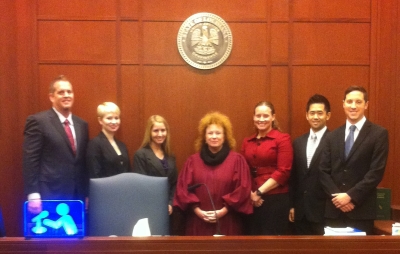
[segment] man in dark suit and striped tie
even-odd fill
[[[331,115],[329,101],[322,95],[316,94],[309,99],[306,109],[306,118],[310,125],[310,131],[296,139],[293,143],[294,158],[293,161],[289,189],[290,189],[291,207],[289,215],[289,220],[295,223],[295,233],[299,235],[322,235],[324,232],[324,212],[326,196],[319,181],[319,164],[324,140],[325,140],[328,133],[326,123],[329,119]]]
[[[71,109],[74,101],[74,95],[71,83],[65,76],[59,76],[51,83],[49,91],[49,98],[52,103],[52,109],[32,115],[27,118],[24,132],[23,155],[23,171],[25,192],[29,201],[28,206],[29,211],[37,213],[41,211],[41,199],[54,200],[77,199],[84,200],[85,196],[86,183],[87,175],[85,171],[85,156],[88,139],[88,126],[85,121],[71,113]]]

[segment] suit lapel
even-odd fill
[[[168,170],[166,175],[168,176],[172,174],[173,173],[173,169],[172,171],[173,167],[172,168],[173,164],[173,157],[169,156],[167,158]]]
[[[354,143],[346,160],[347,160],[352,156],[368,135],[369,131],[370,133],[370,129],[371,123],[368,121],[366,121],[360,131]]]
[[[166,173],[159,158],[156,156],[150,147],[148,147],[147,154],[147,158],[149,163],[153,165],[153,166],[162,176],[166,176]]]
[[[346,161],[345,154],[345,131],[346,125],[344,125],[340,127],[339,128],[337,132],[337,136],[336,134],[334,138],[333,136],[332,138],[336,144],[339,148],[340,157],[343,163],[344,162]]]
[[[118,156],[118,155],[114,148],[105,135],[101,130],[100,134],[102,146],[106,149],[108,154]],[[118,145],[118,144],[115,140],[117,147]]]
[[[82,145],[81,141],[82,139],[82,129],[79,121],[72,115],[73,122],[74,126],[76,141],[76,154],[78,157],[78,154]]]
[[[322,136],[320,141],[319,142],[317,149],[316,149],[314,154],[310,163],[310,169],[316,162],[316,157],[317,159],[320,155],[323,149],[323,142],[326,137],[328,132],[329,132],[328,128]]]
[[[79,151],[81,147],[81,142],[82,134],[81,130],[82,130],[81,126],[78,120],[72,115],[72,121],[74,121],[75,136],[76,142],[76,152],[77,156],[80,151]]]
[[[301,159],[302,157],[301,165],[302,163],[301,167],[303,172],[303,176],[307,174],[309,170],[308,171],[307,162],[307,145],[309,137],[309,133],[308,135],[305,135],[303,139],[301,141]]]

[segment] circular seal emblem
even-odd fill
[[[199,69],[212,69],[222,64],[227,59],[231,52],[233,40],[231,31],[227,23],[223,19],[216,15],[211,13],[198,13],[191,16],[183,22],[179,30],[177,38],[177,44],[179,52],[183,59],[190,65]]]

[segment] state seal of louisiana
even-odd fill
[[[183,22],[179,30],[177,38],[177,44],[179,52],[183,59],[190,65],[199,69],[212,69],[222,64],[229,56],[232,48],[233,40],[231,31],[227,23],[223,19],[216,15],[211,13],[198,13],[191,16]]]

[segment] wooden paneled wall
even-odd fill
[[[0,38],[1,58],[0,78],[1,86],[0,105],[1,119],[5,121],[0,129],[2,145],[0,173],[0,199],[9,235],[21,235],[22,204],[24,200],[21,169],[22,135],[25,120],[28,115],[49,108],[48,84],[56,75],[65,74],[71,79],[75,93],[74,113],[87,120],[90,126],[90,136],[94,137],[100,130],[96,117],[96,106],[105,101],[115,101],[122,109],[122,126],[117,136],[127,144],[131,157],[141,143],[147,118],[153,114],[163,115],[170,123],[173,149],[180,169],[188,156],[194,152],[193,143],[196,137],[198,120],[207,112],[217,110],[227,114],[232,122],[239,149],[243,138],[253,133],[252,115],[254,105],[261,100],[269,100],[275,103],[277,118],[283,130],[291,134],[293,139],[308,131],[309,127],[305,117],[305,105],[309,97],[315,93],[322,93],[331,101],[332,117],[328,124],[333,129],[343,124],[345,119],[342,107],[343,92],[350,85],[364,85],[370,93],[369,119],[389,129],[390,135],[390,155],[387,171],[381,185],[393,189],[393,203],[400,204],[400,188],[397,182],[396,152],[400,139],[396,133],[400,128],[397,114],[400,80],[400,3],[396,0],[245,0],[201,1],[171,0],[0,0],[0,10],[6,10],[0,18],[0,30],[4,32]],[[222,66],[211,70],[198,70],[187,65],[180,56],[177,47],[177,33],[184,20],[197,12],[209,12],[219,15],[229,24],[233,35],[233,47],[231,55]]]

